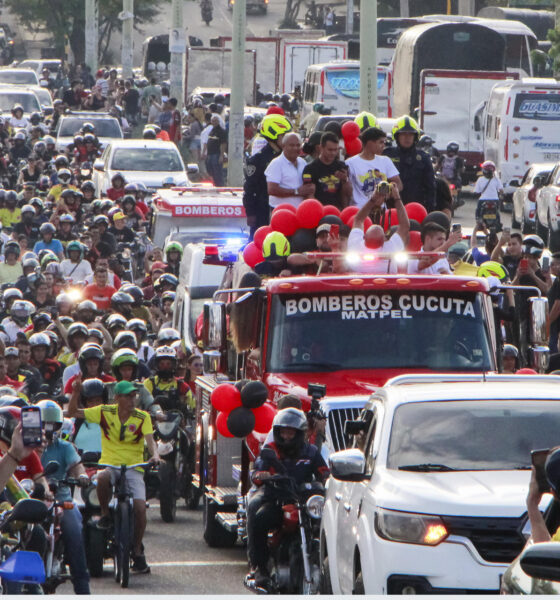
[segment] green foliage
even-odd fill
[[[549,51],[549,55],[553,62],[552,67],[556,78],[559,78],[560,72],[560,29],[557,28],[549,30],[548,34],[548,38],[551,43],[551,48]]]
[[[76,62],[83,62],[85,43],[84,35],[85,25],[85,0],[4,0],[4,4],[30,32],[46,32],[51,34],[54,46],[62,52],[64,48],[66,39],[70,43]],[[122,11],[122,0],[99,0],[99,29],[100,33],[99,44],[101,58],[107,49],[113,31],[120,29],[121,23],[118,18],[118,14]],[[160,12],[159,5],[170,0],[161,0],[157,3],[152,0],[135,0],[134,4],[135,18],[135,26],[138,30],[143,24],[151,21]]]

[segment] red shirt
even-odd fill
[[[23,387],[24,383],[16,380],[11,379],[7,374],[4,378],[5,379],[0,380],[0,386],[8,386],[18,390]]]
[[[169,137],[171,141],[176,142],[181,142],[181,113],[177,110],[172,111],[172,120],[171,125],[169,129]]]
[[[71,376],[67,382],[64,388],[64,394],[72,394],[72,385],[78,374]],[[106,383],[109,382],[115,382],[116,380],[115,378],[109,375],[103,373],[98,377],[101,381]]]
[[[93,283],[86,286],[83,293],[85,299],[92,300],[96,305],[99,310],[105,310],[110,308],[110,304],[111,296],[116,293],[117,290],[113,287],[109,285],[100,288],[97,284]]]
[[[170,139],[169,135],[165,130],[161,130],[156,136],[156,138],[165,141],[170,141]]]
[[[137,203],[136,205],[137,207],[143,215],[145,217],[147,214],[149,210],[148,206],[142,201],[138,201],[137,199]]]
[[[107,189],[107,194],[108,198],[114,201],[114,202],[125,195],[124,187],[116,189],[111,187]]]
[[[42,474],[44,470],[38,455],[34,450],[30,455],[21,461],[14,473],[15,478],[19,481],[26,479],[32,479]]]

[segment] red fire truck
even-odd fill
[[[228,287],[215,293],[214,299],[204,305],[204,355],[205,375],[197,380],[197,459],[194,482],[204,503],[204,538],[210,546],[227,546],[245,535],[245,503],[250,465],[264,437],[254,433],[244,440],[224,437],[218,433],[215,424],[217,413],[210,403],[211,392],[217,384],[244,378],[263,381],[268,386],[270,403],[286,393],[299,395],[307,411],[311,405],[310,395],[319,398],[324,392],[320,386],[326,386],[326,394],[318,403],[327,416],[326,445],[329,452],[344,449],[350,440],[345,434],[344,423],[356,418],[371,392],[398,374],[435,372],[468,373],[495,372],[500,371],[500,353],[488,280],[474,277],[405,275],[401,274],[366,275],[360,274],[301,276],[269,279],[256,288],[234,288],[240,277],[230,276]],[[537,297],[530,299],[532,358],[536,367],[547,359],[547,299]]]

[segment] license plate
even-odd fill
[[[483,219],[489,220],[493,220],[496,219],[496,215],[493,213],[486,213],[488,214],[483,214]]]
[[[560,153],[557,153],[551,152],[549,153],[544,153],[543,156],[544,161],[560,161]]]

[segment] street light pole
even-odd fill
[[[231,88],[229,122],[228,153],[228,185],[232,187],[241,187],[243,183],[244,121],[245,87],[245,39],[246,17],[246,0],[236,0],[233,6],[233,27],[231,61]]]
[[[90,69],[90,71],[94,76],[98,66],[98,4],[97,0],[85,0],[85,62]]]
[[[123,79],[131,78],[133,74],[133,36],[134,14],[134,0],[123,0],[123,10],[119,17],[122,22],[122,42],[121,53],[122,75]]]
[[[354,27],[354,0],[347,0],[347,4],[346,27],[346,34],[352,34]]]
[[[172,7],[172,19],[169,37],[169,48],[171,57],[170,64],[170,96],[176,98],[178,102],[177,109],[181,110],[183,105],[184,95],[184,58],[186,50],[186,39],[183,27],[183,0],[173,0]]]
[[[377,110],[377,0],[361,0],[360,5],[360,110],[370,112],[375,114]]]

